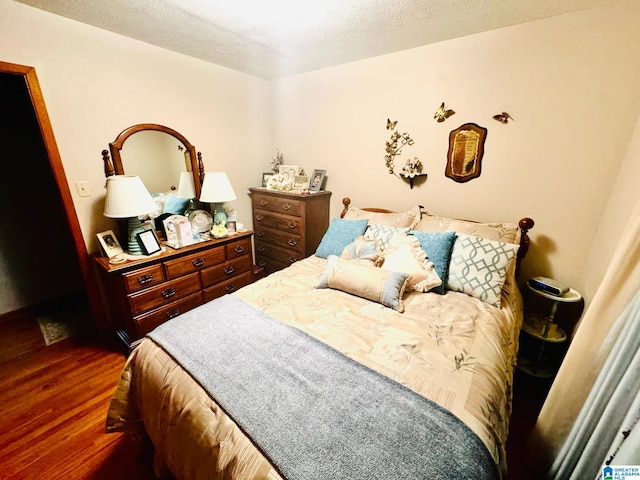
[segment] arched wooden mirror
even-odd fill
[[[113,142],[109,144],[110,153],[107,149],[102,151],[105,175],[138,175],[151,193],[172,191],[177,189],[179,185],[180,173],[185,171],[192,172],[195,190],[195,197],[199,199],[204,172],[204,165],[199,151],[196,155],[195,147],[180,133],[163,125],[146,123],[134,125],[121,132]]]

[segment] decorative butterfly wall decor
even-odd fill
[[[513,120],[513,116],[512,118],[507,112],[502,112],[499,114],[497,114],[492,117],[495,120],[500,122],[501,123],[506,124],[510,121],[508,120]]]
[[[438,123],[444,122],[446,119],[455,114],[455,111],[446,107],[444,102],[442,102],[441,106],[437,109],[434,115],[434,119],[436,119]]]

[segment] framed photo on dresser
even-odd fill
[[[310,192],[317,192],[321,191],[324,180],[326,174],[326,170],[317,170],[316,168],[310,178],[309,189]]]
[[[116,236],[112,230],[107,230],[109,231],[101,232],[96,235],[100,246],[100,249],[103,255],[109,258],[115,257],[115,256],[123,253],[123,249],[120,245]]]

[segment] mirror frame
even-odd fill
[[[113,175],[124,175],[125,173],[122,162],[121,155],[121,151],[126,140],[132,135],[141,131],[157,131],[166,133],[178,139],[185,147],[189,154],[196,195],[196,199],[200,197],[201,187],[204,177],[205,168],[202,159],[201,153],[196,151],[194,146],[180,133],[168,127],[162,125],[149,123],[132,125],[121,132],[113,142],[109,143],[110,152],[106,149],[102,151],[102,157],[104,164],[104,170],[106,178]]]

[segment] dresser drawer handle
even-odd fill
[[[292,205],[288,203],[284,203],[282,206],[282,209],[287,211],[291,209]]]
[[[166,299],[170,298],[176,294],[176,290],[173,288],[169,288],[161,292],[161,296],[165,299]]]
[[[268,203],[268,201],[264,199],[261,199],[259,203],[261,207],[262,205],[263,207],[267,205]]]
[[[176,309],[172,311],[166,313],[166,317],[168,321],[169,320],[178,316],[179,314],[180,316],[180,310],[178,309]]]
[[[205,259],[201,257],[198,257],[192,261],[192,265],[197,268],[203,266],[205,263]]]
[[[236,286],[233,284],[232,284],[225,287],[225,290],[227,293],[231,293],[235,291],[236,290]]]
[[[244,253],[245,251],[244,247],[241,245],[234,247],[234,250],[236,254],[240,255]]]
[[[298,241],[292,238],[293,239],[289,239],[288,244],[291,246],[296,246],[298,243]]]
[[[265,268],[267,264],[267,262],[263,260],[262,260],[258,262],[258,265],[263,268]]]
[[[147,284],[153,280],[153,275],[151,274],[146,274],[137,278],[137,282],[141,285]]]
[[[291,263],[295,263],[298,259],[295,257],[291,256],[290,258],[289,256],[289,262]]]
[[[223,270],[223,272],[228,275],[229,275],[234,273],[235,271],[234,267],[230,265]]]
[[[261,245],[257,248],[258,252],[262,253],[262,252],[266,251],[266,247]]]
[[[264,231],[258,231],[256,235],[259,237],[263,237],[265,233]]]
[[[298,228],[297,227],[297,223],[293,222],[289,222],[288,225],[289,228],[292,229]]]
[[[256,216],[256,220],[261,221],[264,219],[264,215],[260,214],[257,214]]]

